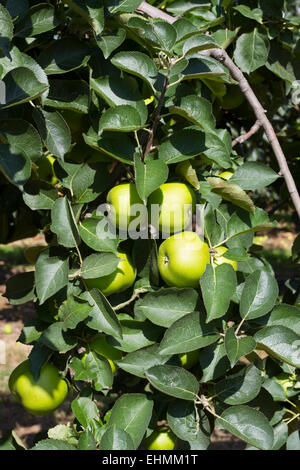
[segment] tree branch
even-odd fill
[[[248,139],[254,134],[258,131],[261,126],[261,124],[259,120],[257,120],[247,133],[242,134],[232,141],[232,146],[233,148],[236,144],[245,142]]]
[[[286,159],[272,125],[267,117],[263,108],[242,72],[234,63],[225,50],[221,49],[211,49],[206,51],[202,51],[200,55],[208,55],[223,63],[229,70],[232,76],[237,82],[252,108],[255,114],[257,119],[261,124],[266,134],[271,145],[279,165],[281,174],[284,178],[289,192],[299,217],[300,219],[300,197],[292,175],[287,164]],[[147,2],[142,2],[138,9],[138,11],[146,14],[154,18],[160,18],[164,19],[170,23],[173,23],[176,19],[155,7],[147,4]]]
[[[152,145],[154,136],[160,119],[160,115],[164,100],[164,99],[168,84],[168,76],[166,76],[164,80],[163,89],[159,99],[153,124],[151,132],[149,136],[145,152],[142,161],[144,162],[145,158],[151,150]]]

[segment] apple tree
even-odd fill
[[[48,245],[35,254],[33,269],[9,278],[5,295],[13,306],[33,301],[37,316],[23,327],[19,341],[32,346],[29,362],[34,385],[47,362],[54,365],[68,382],[74,423],[48,430],[48,437],[35,443],[35,449],[80,449],[125,450],[142,448],[161,422],[169,429],[176,449],[209,450],[213,429],[224,429],[246,442],[247,449],[300,449],[297,422],[299,417],[300,317],[299,305],[283,302],[272,267],[260,254],[253,240],[256,232],[274,227],[274,222],[261,205],[262,193],[283,184],[288,201],[300,215],[299,195],[293,178],[299,173],[299,142],[300,16],[293,3],[282,0],[230,0],[194,1],[87,0],[20,1],[0,0],[0,166],[1,170],[0,243],[7,243],[42,233]],[[153,236],[150,224],[134,238],[117,230],[113,237],[104,212],[99,210],[107,201],[123,210],[136,201],[149,210],[149,200],[162,202],[168,184],[174,184],[174,198],[183,185],[191,195],[194,217],[189,229],[198,232],[197,241],[207,247],[207,259],[199,275],[199,265],[188,258],[186,241],[179,242],[174,254],[180,258],[175,279],[160,274],[159,251],[164,241],[160,226]],[[299,236],[293,246],[293,260],[299,262]],[[192,283],[181,282],[184,275],[196,278]],[[12,436],[6,445],[18,448],[18,444]],[[129,191],[121,202],[123,187]],[[115,190],[114,202],[107,196]],[[153,196],[160,192],[162,200]]]

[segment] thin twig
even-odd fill
[[[261,124],[259,120],[256,120],[255,124],[251,127],[249,131],[239,136],[232,141],[232,146],[233,148],[236,144],[245,142],[248,139],[254,134],[258,131],[261,126]]]
[[[209,49],[211,50],[202,51],[200,55],[210,56],[224,64],[229,70],[232,76],[237,82],[252,108],[256,116],[257,120],[259,120],[265,132],[272,147],[280,168],[280,173],[284,178],[289,192],[299,217],[300,219],[300,197],[293,178],[288,166],[286,159],[272,125],[267,117],[264,109],[254,93],[248,82],[242,72],[234,63],[225,50],[219,49]],[[138,11],[146,14],[153,18],[162,18],[172,24],[176,19],[155,7],[150,5],[143,1],[138,8]]]
[[[166,76],[164,80],[164,82],[162,92],[159,99],[153,124],[151,132],[149,136],[145,152],[144,153],[142,160],[144,162],[146,157],[149,153],[151,150],[154,137],[160,118],[160,115],[164,100],[164,99],[168,84],[168,76]]]

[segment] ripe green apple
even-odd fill
[[[225,171],[220,174],[218,176],[226,180],[228,180],[233,176],[233,172],[229,171]]]
[[[11,334],[13,331],[12,326],[10,324],[6,324],[3,329],[3,332],[6,334]]]
[[[207,244],[201,240],[199,236],[194,232],[186,231],[171,236],[160,245],[158,257],[158,266],[160,274],[164,282],[169,286],[182,287],[193,287],[195,288],[199,286],[199,281],[205,270],[206,266],[210,261],[210,257],[209,248]]]
[[[173,432],[169,428],[163,427],[152,432],[150,436],[147,437],[144,441],[145,448],[148,450],[174,450],[177,438]]]
[[[184,230],[192,221],[192,215],[194,211],[196,199],[193,190],[183,183],[173,182],[171,183],[165,183],[152,193],[148,199],[148,203],[149,217],[151,214],[151,224],[162,233],[170,234]],[[152,205],[157,205],[161,206],[159,211],[158,226],[154,218],[153,210],[151,210]]]
[[[136,277],[136,269],[130,256],[125,252],[120,250],[117,255],[121,258],[116,270],[112,273],[106,276],[101,277],[92,279],[86,279],[85,282],[89,289],[96,288],[100,290],[104,295],[108,296],[115,293],[119,293],[124,291],[128,289],[134,282]]]
[[[217,252],[218,253],[214,256],[214,260],[213,263],[215,267],[224,263],[229,264],[232,266],[235,271],[237,271],[238,267],[238,265],[236,261],[225,258],[227,257],[222,256],[228,249],[224,246],[220,246],[215,248],[215,249]]]
[[[36,163],[38,167],[38,174],[40,179],[54,185],[56,184],[58,180],[55,174],[53,166],[55,161],[55,158],[51,155],[47,155],[49,156],[44,156],[38,159]]]
[[[199,350],[195,350],[187,353],[180,354],[178,355],[183,368],[187,369],[189,369],[191,368],[199,362]]]
[[[137,192],[135,184],[131,183],[124,183],[126,184],[121,184],[114,187],[108,192],[107,198],[107,202],[111,205],[114,210],[115,214],[115,222],[113,211],[111,214],[111,221],[116,223],[116,227],[121,230],[126,231],[130,222],[137,216],[132,210],[131,206],[135,204],[143,204],[143,202],[140,198]]]
[[[42,368],[38,380],[35,381],[29,366],[29,360],[26,360],[16,367],[10,376],[9,381],[9,387],[12,393],[18,402],[23,405],[26,410],[31,414],[40,416],[48,414],[52,412],[62,404],[66,397],[68,392],[68,386],[66,381],[61,376],[57,368],[53,365],[49,363],[45,364]]]

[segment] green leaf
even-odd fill
[[[154,85],[157,79],[158,71],[156,66],[149,56],[141,52],[131,51],[123,51],[114,55],[114,56],[111,60],[112,64],[118,68],[124,71],[135,75],[144,80],[153,88]]]
[[[148,115],[147,106],[145,105],[143,97],[139,90],[137,81],[134,77],[128,76],[121,77],[109,76],[98,78],[91,78],[90,83],[91,87],[109,106],[113,107],[123,105],[129,105],[135,108],[140,113],[142,123],[146,121]]]
[[[91,328],[98,331],[103,331],[108,334],[118,339],[122,339],[122,333],[121,326],[117,317],[114,311],[106,298],[99,290],[95,289],[91,289],[90,291],[86,291],[81,297],[85,300],[87,300],[92,307],[92,311],[88,320],[87,325]]]
[[[84,259],[81,269],[80,274],[84,279],[91,279],[106,276],[110,274],[116,270],[120,260],[115,254],[111,253],[97,253],[91,255]]]
[[[167,420],[170,427],[175,434],[183,441],[187,441],[192,445],[192,450],[206,450],[210,443],[211,427],[207,416],[203,410],[198,410],[198,420],[195,411],[195,407],[193,403],[183,400],[175,400],[169,404],[167,415]]]
[[[187,39],[184,44],[183,47],[183,55],[185,56],[193,54],[200,51],[219,47],[217,42],[211,37],[204,34],[197,34],[199,35],[194,35]]]
[[[108,342],[118,349],[129,353],[133,352],[141,348],[154,344],[158,339],[161,335],[162,329],[148,321],[138,321],[134,319],[128,315],[124,314],[119,314],[118,316],[122,329],[122,339],[118,339],[108,337]]]
[[[63,451],[76,450],[76,447],[68,443],[61,440],[51,439],[45,439],[40,441],[31,448],[31,450],[44,451]]]
[[[40,337],[44,328],[45,328],[45,323],[42,322],[38,319],[32,319],[25,323],[25,324],[18,339],[18,341],[24,344],[31,344],[36,342]]]
[[[14,27],[12,19],[9,13],[6,8],[3,7],[5,6],[0,5],[0,49],[2,49],[7,56],[9,56],[10,44],[11,39],[12,41],[13,35],[13,29]]]
[[[30,160],[23,152],[22,145],[16,145],[12,146],[0,143],[0,167],[3,172],[6,176],[10,182],[22,188],[27,181],[30,177],[31,173],[31,164]]]
[[[200,351],[199,357],[200,365],[202,369],[203,374],[201,380],[202,384],[213,380],[225,375],[226,371],[230,369],[230,364],[226,354],[225,349],[224,342],[219,344],[212,344]]]
[[[44,142],[50,153],[62,159],[64,158],[64,156],[69,149],[71,144],[71,133],[69,128],[67,124],[60,113],[56,112],[48,112],[41,109],[35,108],[33,112],[33,116],[35,121],[37,125],[41,136]]]
[[[228,201],[249,212],[254,213],[255,211],[254,203],[250,198],[238,185],[225,181],[222,178],[210,177],[208,179],[213,192],[221,196],[223,199]]]
[[[158,160],[154,160],[148,161],[143,163],[139,155],[135,156],[135,167],[136,185],[137,191],[140,197],[145,202],[149,195],[162,184],[165,183],[168,177],[169,171],[168,167],[164,161]]]
[[[251,401],[259,394],[262,382],[260,371],[253,365],[251,365],[238,372],[227,376],[216,384],[215,389],[219,399],[223,402],[230,405],[240,405]]]
[[[286,449],[287,450],[300,450],[300,434],[299,430],[297,430],[290,434],[287,440]]]
[[[164,19],[158,18],[149,19],[145,19],[140,16],[135,15],[130,18],[126,26],[134,29],[138,37],[143,39],[147,46],[150,42],[151,48],[152,46],[160,51],[164,51],[168,55],[170,55],[177,38],[176,30],[171,24]]]
[[[58,193],[57,189],[50,184],[42,181],[36,180],[31,180],[25,184],[23,193],[23,197],[25,204],[33,210],[52,209],[53,206],[58,197]]]
[[[22,149],[22,153],[31,160],[34,161],[38,160],[41,156],[42,152],[42,146],[40,137],[36,129],[28,122],[24,120],[20,119],[8,119],[4,121],[0,121],[0,134],[3,136],[10,146],[10,150],[15,149]]]
[[[89,0],[88,4],[85,0],[67,0],[66,3],[78,14],[84,18],[87,22],[91,24],[92,27],[96,34],[100,34],[104,27],[104,5],[102,1],[100,5],[99,0]]]
[[[83,80],[66,80],[54,79],[49,81],[50,85],[49,92],[47,98],[44,103],[46,107],[47,106],[52,107],[56,109],[64,109],[76,112],[81,113],[87,114],[89,109],[89,87],[87,83]]]
[[[255,340],[251,336],[239,338],[235,337],[235,331],[233,327],[231,327],[226,330],[224,343],[227,356],[230,361],[232,368],[236,364],[241,357],[245,356],[254,350],[256,346]]]
[[[105,224],[103,224],[103,219],[95,218],[88,218],[79,224],[79,232],[82,239],[89,247],[96,251],[113,253],[117,255],[117,248],[119,243],[119,239],[113,234],[108,231],[105,231]]]
[[[246,405],[238,405],[240,406],[228,407],[216,421],[216,427],[223,428],[235,435],[235,436],[256,447],[263,450],[271,450],[273,446],[274,436],[273,428],[272,428],[267,419],[262,413]]]
[[[257,342],[258,348],[266,351],[269,355],[289,364],[295,367],[300,367],[300,336],[290,329],[280,325],[276,326],[267,326],[258,331],[254,336],[255,341]]]
[[[228,221],[227,226],[227,239],[246,233],[254,232],[267,229],[268,228],[272,228],[274,224],[271,224],[269,219],[267,213],[256,206],[254,214],[248,213],[244,211],[240,211],[238,210],[234,212]]]
[[[137,350],[128,354],[121,360],[115,361],[118,366],[130,374],[143,378],[145,378],[145,374],[147,370],[156,365],[160,365],[164,364],[170,360],[171,356],[163,356],[159,354],[158,349],[158,345],[154,344]]]
[[[274,441],[272,450],[280,450],[285,443],[286,443],[288,436],[288,426],[285,422],[281,422],[273,428],[274,430]]]
[[[92,309],[88,302],[78,297],[71,295],[61,305],[58,312],[58,316],[59,320],[63,323],[63,329],[74,329],[78,324],[86,319],[89,315]]]
[[[267,322],[268,326],[280,325],[289,328],[299,335],[300,335],[300,311],[298,307],[282,303],[275,306],[270,315]]]
[[[203,348],[210,344],[217,341],[220,337],[219,333],[215,330],[214,325],[205,323],[205,317],[203,312],[194,312],[184,316],[172,324],[170,328],[165,333],[159,347],[159,353],[163,355],[170,354],[183,353],[196,350],[200,348]]]
[[[64,198],[59,198],[55,201],[51,211],[51,216],[52,222],[51,227],[51,231],[57,235],[59,244],[69,248],[75,247],[79,245],[81,240],[78,231],[75,218],[73,212],[72,208],[69,201],[66,196]]]
[[[133,107],[129,105],[121,105],[114,108],[111,108],[105,111],[102,115],[99,122],[99,132],[101,133],[106,130],[107,131],[117,131],[126,132],[135,131],[143,127],[144,123],[141,121],[141,117],[138,111]]]
[[[79,439],[78,442],[78,450],[97,450],[97,445],[93,435],[91,431],[90,430],[86,430],[81,434]]]
[[[102,437],[100,442],[100,446],[101,450],[135,450],[135,446],[131,437],[127,432],[122,429],[118,428],[115,424],[107,428]]]
[[[278,285],[273,275],[263,270],[257,270],[247,277],[241,296],[240,307],[240,313],[242,318],[249,320],[263,316],[273,308],[276,302],[278,294]]]
[[[259,30],[258,28],[254,28],[252,32],[242,34],[238,39],[236,43],[236,47],[234,53],[234,59],[238,67],[245,73],[249,74],[260,67],[266,64],[268,58],[269,50],[270,46],[268,38],[266,34],[263,30]]]
[[[235,271],[231,265],[225,263],[215,267],[209,264],[208,264],[204,273],[200,280],[200,283],[203,299],[207,314],[207,322],[208,322],[214,319],[223,317],[227,311],[232,297],[236,290],[237,284]]]
[[[269,167],[260,163],[252,162],[246,162],[235,171],[233,175],[229,181],[238,185],[245,190],[259,190],[271,184],[279,178],[279,175],[277,174]]]
[[[239,5],[232,8],[237,11],[242,15],[245,17],[252,19],[258,22],[258,23],[262,23],[263,12],[262,11],[260,8],[256,8],[252,9],[248,6],[246,5]]]
[[[110,426],[116,426],[130,435],[136,449],[140,444],[151,419],[153,407],[153,401],[148,398],[145,394],[137,393],[123,394],[115,403],[112,409],[109,421]]]
[[[153,323],[160,326],[167,327],[171,326],[175,321],[187,314],[195,311],[198,299],[198,293],[193,289],[185,289],[170,288],[166,289],[162,289],[156,292],[147,293],[145,296],[137,301],[134,308],[135,315],[142,315],[142,317],[146,317]]]
[[[55,322],[48,327],[42,334],[39,340],[39,342],[51,350],[60,352],[64,353],[74,348],[77,344],[77,338],[68,331],[64,331],[64,322]]]
[[[5,75],[2,80],[3,80],[5,87],[5,104],[0,104],[0,110],[31,101],[40,96],[48,89],[48,86],[38,81],[35,75],[29,68],[21,67],[16,67]]]
[[[169,111],[172,113],[178,114],[188,120],[207,131],[215,129],[215,119],[212,113],[212,107],[210,102],[205,98],[194,95],[189,95],[181,98],[179,105],[169,107]]]
[[[161,144],[159,151],[159,158],[169,164],[177,163],[194,157],[202,153],[206,149],[205,142],[205,135],[202,131],[192,127],[190,128],[186,128],[180,131],[175,132],[175,133]]]
[[[153,386],[164,393],[184,400],[192,401],[196,400],[199,389],[199,383],[193,374],[181,367],[166,365],[158,365],[152,367],[146,371],[146,377]]]
[[[23,38],[34,36],[51,30],[59,25],[59,21],[56,16],[54,7],[45,3],[38,4],[40,5],[35,5],[27,10],[26,14],[17,24],[15,32],[15,36]]]
[[[110,56],[112,52],[120,46],[124,41],[126,37],[126,33],[124,29],[120,28],[119,28],[115,35],[102,35],[97,37],[97,43],[98,47],[102,50],[105,60],[106,59]]]
[[[11,305],[19,305],[27,302],[34,299],[34,272],[32,271],[30,272],[18,273],[9,278],[6,282],[6,289],[5,296],[9,301]]]
[[[226,129],[218,129],[213,132],[206,132],[205,137],[205,145],[207,149],[203,152],[205,156],[220,166],[224,168],[230,168],[232,164],[230,157],[232,148],[231,139],[230,135]]]
[[[84,139],[87,145],[88,145],[104,154],[114,158],[126,164],[133,165],[134,154],[136,150],[136,146],[131,138],[127,134],[122,132],[118,133],[114,132],[103,132],[101,138],[91,127],[87,134],[83,134]]]
[[[190,58],[189,63],[182,73],[182,80],[201,79],[207,79],[219,82],[232,83],[232,80],[230,78],[228,69],[224,66],[218,61],[212,58],[208,57],[201,57],[201,59],[197,58]]]
[[[53,247],[43,250],[40,254],[36,262],[35,279],[37,294],[40,304],[43,304],[46,300],[66,286],[68,283],[68,259],[65,253],[62,249]]]
[[[63,74],[85,66],[90,58],[90,49],[86,44],[78,40],[74,38],[65,38],[57,40],[48,47],[43,49],[38,58],[39,63],[47,75],[56,74]]]
[[[99,411],[96,405],[90,398],[86,397],[78,397],[71,403],[72,410],[76,418],[79,422],[83,428],[90,428],[93,420],[99,421]]]
[[[104,2],[107,6],[109,11],[113,14],[122,13],[129,13],[133,12],[137,9],[140,4],[139,0],[114,0],[113,2],[110,0],[105,0],[105,2]]]
[[[92,379],[95,390],[98,391],[111,388],[113,381],[113,375],[112,370],[107,358],[103,357],[94,351],[90,351],[87,355],[85,359],[85,367],[87,371],[89,377]]]

